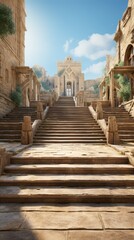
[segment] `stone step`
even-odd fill
[[[14,133],[17,134],[21,134],[21,129],[19,130],[13,129],[15,130],[11,129],[3,129],[5,130],[1,129],[0,130],[0,134],[14,134]],[[1,136],[2,135],[0,135],[0,136]]]
[[[91,136],[89,137],[94,136],[103,136],[101,135],[105,136],[101,133],[103,132],[88,132],[90,133],[86,132],[82,133],[83,132],[77,132],[77,133],[75,132],[71,133],[73,132],[68,133],[70,132],[63,132],[59,133],[58,130],[56,133],[55,131],[51,132],[45,132],[39,131],[41,132],[37,131],[39,132],[37,133],[35,138],[39,136],[42,137],[42,136],[47,137],[51,136],[55,137],[68,136],[68,137],[71,136],[69,137],[75,136],[79,136],[83,137],[86,136],[84,137]]]
[[[17,133],[12,134],[14,133],[10,134],[12,133],[6,134],[2,134],[0,135],[0,139],[4,139],[2,140],[7,139],[20,139],[21,137],[21,131],[20,134],[15,134]]]
[[[35,187],[29,186],[28,188],[24,188],[17,186],[13,186],[9,187],[2,186],[4,187],[0,187],[0,202],[3,203],[24,203],[50,203],[84,203],[133,203],[134,201],[134,189],[132,188],[108,188],[104,187],[100,188],[59,188],[53,187],[55,188],[49,187]]]
[[[134,167],[129,164],[119,164],[121,165],[115,164],[92,164],[94,165],[86,164],[33,164],[25,165],[13,164],[5,167],[4,172],[6,173],[19,174],[17,173],[26,174],[111,174],[109,175],[115,174],[119,175],[124,174],[134,174]]]
[[[54,133],[61,133],[63,134],[68,133],[72,133],[72,130],[64,129],[57,129],[53,130],[49,129],[51,130],[47,129],[43,130],[45,129],[39,129],[37,133],[36,134],[36,135],[41,134],[43,135],[44,133],[44,135],[47,134],[51,133],[49,134]],[[91,129],[90,130],[88,129],[81,130],[79,129],[75,129],[74,131],[73,129],[73,133],[81,133],[85,134],[83,133],[88,134],[92,133],[90,134],[94,133],[92,134],[97,134],[98,132],[98,134],[102,133],[102,130],[100,129],[93,129],[95,130]]]
[[[96,121],[95,120],[91,118],[82,120],[81,119],[77,119],[73,118],[75,119],[71,121],[72,120],[69,121],[65,119],[66,120],[57,120],[53,119],[55,120],[51,119],[47,120],[49,119],[44,119],[46,120],[42,123],[47,124],[45,123],[50,124],[61,124],[59,125],[64,124],[70,125],[71,124],[76,124],[74,125],[79,124],[79,125],[82,124],[80,125],[84,124],[83,125],[87,124],[94,123],[97,125],[98,125]]]
[[[41,126],[40,125],[39,130],[42,129],[46,130],[44,129],[49,130],[49,129],[52,130],[56,129],[63,130],[72,130],[73,133],[73,129],[76,130],[80,130],[78,129],[83,130],[92,130],[93,131],[95,129],[100,130],[100,127],[95,125],[83,126],[84,127],[80,126],[72,126],[74,125],[69,126],[65,125],[66,126],[52,126],[54,125],[50,126],[46,125],[47,126],[43,125],[45,126]]]
[[[94,143],[99,144],[106,143],[106,140],[101,139],[95,140],[97,139],[92,140],[94,139],[89,140],[88,138],[87,140],[81,139],[80,140],[74,139],[70,140],[66,140],[60,139],[62,140],[55,140],[57,139],[53,140],[55,139],[51,140],[47,140],[49,139],[43,140],[36,140],[35,138],[34,143],[34,144],[38,145],[37,144],[41,145],[39,144],[52,143],[56,143],[54,144],[59,143],[92,143],[96,144]]]
[[[22,126],[22,123],[15,122],[11,123],[7,122],[9,123],[1,122],[0,123],[0,128],[1,130],[10,129],[15,130],[13,129],[17,130],[21,130]]]
[[[20,142],[20,138],[1,138],[1,135],[0,137],[0,142],[7,142],[11,143]]]
[[[117,156],[117,155],[115,156],[102,156],[92,157],[94,156],[89,157],[83,156],[85,157],[69,157],[65,156],[57,157],[36,157],[21,157],[15,156],[11,157],[11,164],[48,164],[102,164],[103,167],[103,164],[128,164],[129,162],[128,158],[127,157],[122,155],[121,156]]]
[[[95,135],[90,136],[92,135],[81,135],[83,134],[75,135],[77,134],[71,135],[72,134],[68,135],[70,134],[65,135],[61,134],[63,135],[53,135],[55,136],[51,135],[37,135],[35,136],[35,140],[40,140],[38,139],[43,140],[70,140],[68,141],[75,140],[98,140],[96,139],[101,140],[105,140],[105,136],[103,134],[94,136]]]
[[[119,131],[119,135],[121,139],[127,139],[125,140],[129,139],[133,139],[134,142],[134,133],[129,134],[131,133],[126,134],[128,133],[124,134],[120,134],[120,133]]]

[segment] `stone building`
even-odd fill
[[[58,62],[57,66],[58,70],[57,76],[56,74],[55,76],[54,85],[54,89],[58,95],[59,96],[76,96],[76,94],[80,91],[84,91],[84,75],[81,71],[81,63],[75,61],[69,56],[62,62]]]
[[[40,87],[36,77],[34,75],[31,68],[24,66],[24,62],[25,56],[24,57],[25,41],[25,30],[26,32],[25,21],[26,16],[25,7],[25,0],[0,0],[0,4],[2,3],[8,6],[12,9],[13,17],[15,24],[16,30],[15,34],[0,38],[0,110],[1,116],[11,110],[14,106],[10,98],[10,95],[13,90],[15,90],[17,85],[20,85],[22,89],[22,97],[23,95],[22,104],[25,106],[29,106],[30,98],[38,99],[39,91]]]
[[[116,73],[117,74],[121,74],[127,76],[129,79],[131,87],[131,97],[129,98],[133,98],[134,94],[134,1],[132,0],[128,0],[128,6],[121,19],[118,24],[117,29],[115,33],[114,39],[116,42],[116,53],[115,57],[109,56],[107,56],[106,67],[106,75],[102,81],[100,85],[100,95],[101,99],[110,100],[113,107],[114,105],[115,107],[117,100],[118,96],[117,95],[119,89],[118,84],[114,77]],[[119,66],[115,67],[115,65],[121,63],[122,61],[122,66]],[[108,85],[106,82],[108,76],[110,81]],[[104,95],[103,93],[103,89],[105,88]]]

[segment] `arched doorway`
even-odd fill
[[[69,81],[67,82],[66,95],[68,96],[72,96],[72,85],[71,81]]]
[[[133,45],[129,44],[126,50],[124,61],[124,65],[127,66],[134,66],[134,49]]]

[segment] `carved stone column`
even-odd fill
[[[42,120],[43,118],[43,106],[42,102],[38,102],[37,105],[37,119],[38,119]]]
[[[31,117],[29,116],[24,116],[23,122],[22,125],[21,141],[21,144],[26,145],[27,145],[33,142],[33,134],[32,130]]]
[[[107,143],[112,144],[119,144],[120,142],[118,131],[118,127],[117,123],[116,118],[115,116],[109,116],[108,119],[108,123],[107,138]]]
[[[115,107],[115,103],[114,94],[114,81],[115,83],[114,75],[114,71],[111,71],[111,72],[110,76],[111,74],[110,78],[110,95],[111,107]]]
[[[100,90],[99,92],[100,94],[100,100],[103,100],[103,85],[101,83],[99,91]]]
[[[102,119],[103,119],[103,114],[102,103],[101,102],[97,102],[96,110],[97,116],[97,120]]]

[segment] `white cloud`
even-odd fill
[[[75,56],[80,57],[85,57],[91,60],[96,60],[101,58],[104,57],[109,54],[112,55],[115,53],[115,50],[113,38],[114,35],[112,34],[106,34],[102,35],[97,33],[96,34],[92,34],[86,41],[85,39],[80,41],[79,40],[77,47],[72,50],[72,52]]]
[[[91,77],[89,76],[101,77],[103,74],[103,70],[105,66],[106,62],[107,61],[102,61],[91,65],[82,72],[90,77],[89,78]]]
[[[70,45],[73,41],[73,39],[68,39],[70,40],[66,40],[65,44],[63,46],[64,51],[67,52],[68,52]]]

